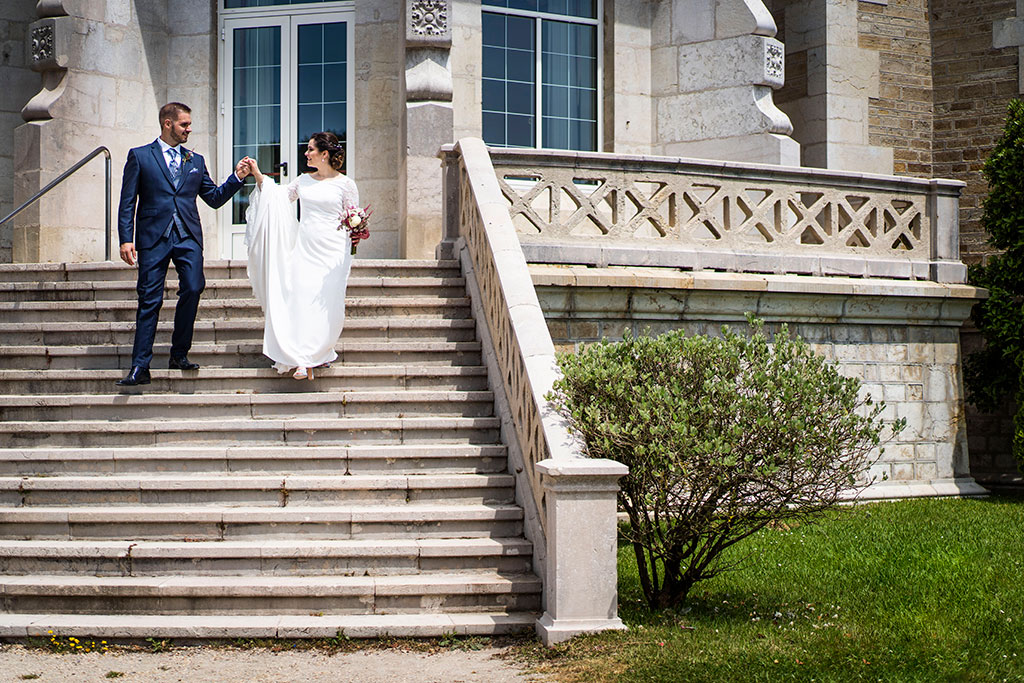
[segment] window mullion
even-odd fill
[[[535,147],[539,149],[543,147],[543,141],[542,130],[543,126],[542,101],[543,78],[542,59],[543,48],[542,47],[542,19],[536,17],[535,22],[535,72],[534,76],[535,84]]]

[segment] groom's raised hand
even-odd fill
[[[250,174],[249,157],[247,156],[238,161],[235,168],[235,173],[239,180],[243,180]]]

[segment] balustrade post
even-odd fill
[[[439,152],[442,166],[442,231],[441,240],[436,249],[436,259],[456,259],[454,246],[459,236],[460,204],[460,170],[459,155],[454,149],[454,145],[444,145]]]
[[[626,465],[607,459],[574,458],[567,460],[546,459],[536,464],[535,468],[541,475],[545,499],[547,557],[545,567],[545,612],[535,626],[544,645],[550,646],[579,634],[627,628],[617,616],[617,544],[616,511],[618,479],[628,473]]]
[[[965,283],[967,275],[966,267],[960,260],[959,215],[959,197],[964,184],[958,181],[940,180],[931,180],[929,184],[927,207],[931,230],[931,249],[930,280],[941,283]]]

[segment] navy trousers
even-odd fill
[[[152,349],[155,337],[159,315],[162,305],[167,272],[170,261],[175,264],[179,279],[178,300],[176,306],[171,344],[171,357],[184,357],[191,348],[195,318],[201,293],[205,287],[202,250],[196,240],[177,227],[172,227],[167,235],[150,248],[138,251],[138,279],[137,283],[138,305],[132,363],[134,367],[149,368],[153,353]]]

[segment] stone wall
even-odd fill
[[[360,258],[396,258],[400,256],[401,236],[399,177],[403,171],[406,155],[404,138],[402,76],[405,67],[403,48],[405,41],[403,0],[376,0],[372,2],[357,2],[355,16],[355,122],[355,140],[353,160],[353,177],[359,185],[361,203],[372,205],[374,214],[371,238],[359,247]]]
[[[23,123],[20,110],[39,88],[40,76],[30,69],[31,57],[27,38],[29,24],[36,19],[36,0],[5,0],[0,18],[0,81],[3,85],[4,95],[0,100],[0,219],[10,213],[15,207],[13,194],[14,150],[14,129]],[[12,239],[13,223],[6,223],[0,230],[0,263],[7,263],[12,261]]]
[[[893,173],[918,177],[932,177],[932,140],[933,124],[931,44],[928,0],[889,0],[887,4],[858,2],[858,35],[860,47],[877,52],[879,57],[879,83],[877,96],[870,99],[869,120],[869,142],[893,150]]]
[[[885,478],[869,490],[870,497],[976,494],[983,491],[970,478],[960,359],[959,325],[969,312],[976,290],[968,286],[898,281],[688,272],[652,268],[592,268],[531,265],[531,271],[556,349],[572,352],[585,342],[621,338],[624,331],[660,333],[681,328],[692,334],[717,334],[722,324],[744,330],[747,311],[765,320],[770,333],[786,322],[791,331],[811,343],[816,352],[835,362],[843,373],[861,379],[864,392],[886,402],[885,419],[906,418],[907,427],[886,449],[872,473]]]
[[[956,178],[968,183],[961,200],[960,232],[963,260],[968,264],[978,262],[987,251],[986,238],[980,224],[982,200],[987,192],[987,186],[981,174],[982,164],[1001,133],[1008,101],[1018,95],[1018,51],[1016,47],[993,48],[993,22],[1015,16],[1015,0],[932,0],[932,14],[935,121],[935,130],[933,174],[937,177]]]

